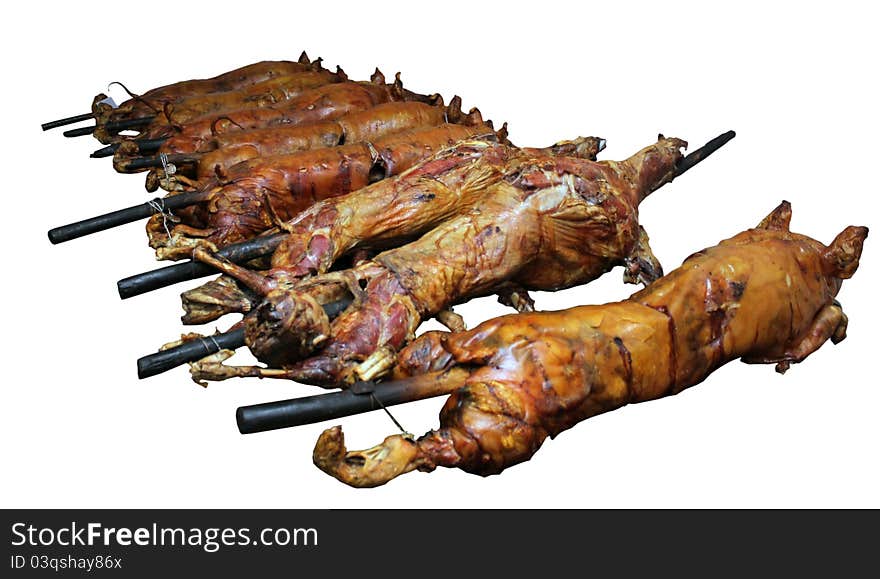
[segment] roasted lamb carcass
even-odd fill
[[[308,90],[348,80],[344,72],[339,67],[334,73],[317,67],[315,69],[276,77],[237,90],[186,97],[173,103],[166,103],[161,111],[157,112],[153,121],[141,131],[146,135],[169,134],[176,127],[180,127],[193,120],[208,115],[214,115],[229,111],[280,105]]]
[[[297,62],[285,61],[267,61],[256,63],[207,79],[191,80],[179,82],[156,88],[139,95],[129,93],[131,98],[115,108],[107,102],[107,95],[99,94],[93,99],[92,114],[96,122],[95,137],[104,144],[123,139],[114,131],[105,130],[105,124],[140,118],[149,118],[161,112],[166,105],[175,103],[187,97],[238,90],[275,78],[292,74],[312,71],[320,68],[320,59],[312,63],[304,51]]]
[[[171,127],[164,125],[145,130],[137,139],[124,141],[118,145],[115,155],[121,158],[135,156],[143,152],[146,143],[156,144],[171,154],[188,154],[201,149],[217,134],[243,130],[289,125],[295,125],[335,119],[351,112],[368,109],[385,102],[410,101],[438,104],[441,100],[440,95],[421,95],[404,89],[398,74],[393,84],[386,84],[384,75],[378,69],[368,82],[344,82],[329,84],[306,91],[294,98],[277,105],[245,108],[196,118],[181,126]]]
[[[714,370],[737,357],[748,363],[775,363],[779,372],[804,359],[830,339],[834,344],[845,338],[847,320],[835,298],[843,281],[855,273],[867,231],[865,227],[848,227],[827,247],[809,237],[789,232],[790,208],[785,202],[756,227],[690,257],[678,269],[622,302],[553,312],[510,315],[485,322],[471,331],[455,333],[427,332],[402,352],[394,371],[398,377],[432,375],[437,372],[455,370],[442,385],[451,394],[440,414],[440,427],[417,439],[402,435],[390,436],[377,446],[364,451],[346,452],[341,428],[325,430],[314,449],[314,464],[346,484],[358,487],[374,487],[412,470],[430,471],[438,466],[457,467],[474,474],[489,475],[529,459],[546,440],[590,417],[622,406],[675,394],[704,380]],[[437,379],[413,381],[429,395],[436,395]],[[415,389],[409,399],[421,397]]]
[[[157,153],[167,155],[165,161],[175,164],[175,173],[169,176],[163,171],[161,157],[118,160],[117,171],[124,172],[140,168],[153,167],[147,177],[148,189],[154,189],[154,183],[167,190],[174,190],[198,187],[193,181],[204,182],[214,177],[225,176],[233,165],[256,158],[289,154],[300,151],[362,142],[400,131],[450,122],[457,124],[474,124],[460,110],[461,98],[455,97],[446,108],[440,101],[436,106],[418,102],[396,102],[384,103],[369,109],[348,114],[336,120],[297,125],[289,125],[220,134],[216,135],[199,150],[185,155],[171,153],[162,146]],[[477,111],[471,111],[470,115],[475,116]]]
[[[471,208],[485,197],[488,190],[521,165],[549,156],[565,156],[594,160],[605,144],[604,138],[580,137],[571,141],[564,141],[543,149],[514,147],[496,140],[467,140],[447,149],[395,177],[381,181],[347,195],[318,202],[280,227],[287,232],[272,256],[270,270],[265,273],[288,284],[298,278],[327,272],[343,256],[353,251],[403,245]],[[186,314],[182,320],[188,324],[204,324],[228,313],[244,313],[260,300],[229,278],[222,278],[182,294]]]
[[[346,185],[346,173],[350,168],[342,156],[333,157],[334,152],[325,151],[308,158],[286,155],[275,155],[272,161],[258,163],[256,158],[250,158],[250,164],[234,172],[231,167],[195,190],[114,211],[52,229],[48,234],[52,243],[59,243],[157,215],[161,223],[161,235],[169,236],[164,227],[177,223],[178,216],[185,226],[195,228],[186,235],[209,235],[203,231],[210,225],[204,214],[198,218],[192,206],[212,200],[222,187],[221,178],[228,186],[235,181],[244,188],[245,177],[268,178],[269,195],[279,195],[287,187],[295,198],[297,182],[309,186],[312,197],[321,198],[333,193],[324,189],[334,174],[339,179],[333,194],[350,191],[351,184]],[[395,138],[392,134],[406,127],[426,127],[441,111],[425,111],[425,106],[438,106],[415,101],[389,101],[387,106],[376,106],[372,98],[374,88],[379,95],[402,94],[397,80],[392,88],[382,84],[369,86],[351,83],[337,83],[341,91],[332,98],[326,92],[320,98],[294,99],[302,109],[299,116],[289,111],[286,123],[278,126],[285,135],[280,142],[262,143],[268,148],[290,146],[294,151],[298,146],[309,147],[320,145],[327,132],[325,127],[314,119],[327,118],[340,119],[341,130],[356,139],[373,136],[382,146],[393,147]],[[456,135],[455,140],[483,132],[493,132],[488,121],[487,127],[479,131],[457,127],[438,128],[433,134],[398,135],[401,147],[409,147],[407,158],[415,156],[410,163],[429,155],[435,146],[451,144],[451,141],[437,141],[443,134]],[[483,120],[476,109],[465,115],[458,110],[459,98],[454,100],[442,115],[448,123],[479,126]],[[204,209],[208,213],[224,212],[223,219],[235,220],[236,208],[228,209],[228,205]],[[323,179],[323,184],[308,184],[309,172],[314,169],[316,181]],[[395,161],[395,171],[405,170],[407,165]],[[302,131],[291,135],[288,127],[301,127]],[[341,149],[335,153],[351,154],[353,148]],[[381,175],[378,166],[371,176],[375,179]],[[253,203],[238,213],[243,213],[253,209]],[[248,229],[256,226],[257,221],[252,219]],[[443,103],[439,96],[428,100]],[[503,126],[497,133],[502,136],[506,133]],[[395,156],[393,148],[384,156]],[[127,140],[120,148],[135,142]],[[259,186],[259,182],[251,180],[250,185]],[[285,211],[283,204],[278,207],[283,215]],[[392,107],[392,103],[411,106]],[[421,149],[419,139],[426,139]],[[382,158],[380,164],[392,161]],[[246,157],[252,154],[241,152]]]
[[[384,252],[352,268],[290,282],[283,273],[266,277],[210,256],[203,250],[196,250],[196,257],[239,279],[263,299],[244,320],[246,342],[254,355],[272,368],[224,366],[221,362],[232,354],[225,350],[192,366],[195,380],[216,380],[240,376],[281,377],[323,386],[336,386],[383,376],[394,364],[396,351],[409,342],[423,319],[436,316],[445,324],[460,328],[460,321],[446,312],[451,306],[474,297],[500,293],[518,297],[508,300],[523,310],[531,307],[522,290],[556,290],[588,282],[617,265],[626,265],[626,281],[649,281],[661,275],[660,267],[649,250],[646,233],[638,225],[638,205],[647,195],[673,178],[685,143],[678,139],[663,138],[622,162],[597,162],[568,157],[541,156],[521,165],[486,191],[479,202],[410,243]],[[331,322],[321,306],[349,294],[355,302]]]
[[[527,156],[532,149],[520,149],[495,141],[480,140],[461,143],[439,154],[430,162],[424,162],[396,177],[373,184],[348,195],[319,202],[278,229],[289,233],[269,231],[249,241],[226,246],[218,253],[240,263],[270,255],[275,251],[272,267],[287,269],[291,275],[298,267],[305,273],[322,273],[347,252],[354,258],[363,252],[402,244],[432,228],[453,215],[499,178],[511,154]],[[217,272],[210,265],[186,260],[174,265],[130,276],[118,282],[119,293],[123,299],[188,280],[209,276]],[[604,147],[604,139],[580,137],[571,141],[564,141],[544,150],[547,154],[595,159],[595,155]],[[210,297],[212,314],[201,308],[198,316],[222,315],[223,297]],[[233,293],[241,293],[233,282],[230,287]]]
[[[159,259],[177,259],[191,256],[194,247],[208,247],[213,249],[250,238],[295,215],[321,199],[345,194],[374,182],[402,172],[434,153],[459,141],[479,135],[494,135],[494,130],[475,113],[475,124],[467,125],[444,124],[391,134],[366,142],[249,160],[231,167],[226,174],[203,186],[200,202],[177,213],[179,223],[169,228],[165,214],[157,214],[148,222],[147,229],[149,240]]]

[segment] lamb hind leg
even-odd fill
[[[217,251],[217,246],[210,239],[216,234],[216,230],[212,228],[201,229],[183,224],[175,224],[171,222],[172,218],[161,214],[156,214],[148,221],[147,232],[150,247],[154,249],[158,260],[177,260],[191,257],[193,251],[197,248],[203,248],[213,251]]]
[[[389,436],[380,444],[366,450],[351,452],[346,450],[342,428],[337,426],[323,432],[316,444],[313,454],[313,462],[321,470],[346,484],[356,487],[373,487],[381,485],[396,477],[416,469],[421,462],[419,447],[413,440],[402,435]]]
[[[192,380],[203,387],[207,387],[207,381],[221,381],[233,378],[255,377],[259,378],[296,379],[295,375],[286,369],[268,368],[257,366],[231,366],[223,363],[235,354],[234,350],[221,350],[213,354],[195,362],[190,363],[190,372]]]
[[[416,470],[431,472],[437,467],[457,467],[470,473],[485,476],[498,473],[508,467],[529,459],[539,448],[547,433],[540,428],[524,424],[521,417],[505,415],[503,402],[499,407],[491,389],[484,384],[474,384],[475,391],[460,395],[461,390],[456,390],[447,402],[441,415],[441,427],[415,439],[406,434],[391,435],[378,445],[362,451],[347,451],[342,430],[338,426],[324,431],[317,442],[313,454],[314,465],[343,483],[356,487],[373,487],[382,485],[403,474]]]
[[[348,451],[345,446],[344,437],[341,427],[337,426],[323,432],[317,441],[313,454],[313,462],[321,470],[347,485],[359,488],[368,488],[382,485],[399,476],[415,470],[432,471],[439,465],[446,466],[454,466],[456,455],[452,447],[445,452],[438,452],[434,446],[423,444],[424,438],[417,441],[408,436],[400,434],[389,436],[381,443],[369,449],[358,451]]]

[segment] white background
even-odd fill
[[[142,176],[115,175],[108,161],[87,158],[100,145],[91,138],[65,139],[58,130],[41,134],[39,123],[87,111],[93,95],[118,79],[137,92],[180,79],[207,77],[260,59],[295,59],[302,49],[363,79],[378,65],[389,75],[399,70],[412,90],[462,95],[466,108],[477,104],[487,118],[509,122],[513,142],[539,146],[583,134],[608,138],[605,159],[621,159],[663,134],[685,138],[694,147],[730,128],[739,136],[713,157],[642,204],[641,219],[664,266],[671,271],[689,254],[755,224],[784,198],[794,203],[793,229],[828,242],[847,224],[878,226],[877,12],[867,3],[738,3],[715,9],[707,3],[545,3],[332,3],[223,3],[149,5],[143,2],[23,4],[4,18],[3,151],[2,303],[4,307],[1,507],[880,507],[880,387],[876,378],[878,242],[869,237],[860,269],[839,296],[850,319],[849,338],[837,347],[830,344],[782,377],[769,367],[731,363],[682,395],[625,408],[590,420],[546,443],[531,461],[485,479],[448,469],[407,475],[377,490],[350,490],[311,465],[312,446],[326,424],[248,436],[239,436],[233,419],[236,406],[315,393],[315,389],[282,381],[234,381],[198,388],[183,368],[142,382],[136,379],[135,360],[180,333],[179,287],[120,302],[115,280],[156,266],[139,223],[53,247],[44,234],[51,227],[143,201]],[[588,286],[535,297],[542,310],[622,299],[636,289],[622,284],[620,268]],[[343,420],[350,449],[370,446],[396,430],[381,411]],[[403,425],[417,434],[436,426],[441,398],[394,409]],[[487,298],[458,309],[471,325],[506,311]]]

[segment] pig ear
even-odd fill
[[[864,241],[868,234],[868,227],[849,226],[838,235],[825,251],[823,256],[827,269],[828,274],[844,279],[850,278],[855,272],[858,267]]]
[[[756,226],[759,229],[767,229],[789,231],[789,227],[791,218],[791,204],[787,201],[782,201],[782,203],[778,206]]]

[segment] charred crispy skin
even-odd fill
[[[298,215],[284,226],[289,234],[273,255],[269,275],[289,283],[296,278],[327,271],[343,255],[357,248],[378,248],[398,245],[411,240],[470,208],[485,196],[488,189],[531,159],[548,156],[571,156],[593,160],[604,145],[603,139],[588,137],[558,143],[545,149],[516,148],[496,141],[480,140],[462,142],[413,167],[396,177],[378,182],[351,194],[319,202]],[[195,324],[206,323],[226,313],[250,311],[254,297],[227,279],[209,283],[183,294],[185,314],[183,322]]]
[[[303,150],[369,141],[386,135],[420,127],[439,125],[444,122],[446,113],[444,108],[417,102],[392,102],[378,105],[370,109],[349,114],[337,120],[296,127],[279,127],[232,134],[218,139],[217,149],[206,154],[199,162],[197,177],[203,179],[225,172],[235,164],[258,157],[288,154]]]
[[[153,89],[141,95],[134,95],[115,109],[103,102],[108,96],[101,93],[94,98],[92,109],[95,116],[97,128],[94,136],[104,144],[121,139],[118,135],[107,133],[102,127],[108,122],[124,120],[157,114],[168,104],[174,103],[184,98],[200,95],[237,90],[278,77],[320,69],[320,59],[311,64],[304,51],[298,62],[284,61],[266,61],[253,64],[207,79],[192,80],[179,82]]]
[[[324,273],[344,254],[357,246],[380,247],[420,235],[470,207],[484,196],[488,188],[501,180],[507,167],[520,150],[490,141],[468,141],[442,152],[395,178],[376,183],[353,194],[320,202],[294,218],[287,225],[288,235],[273,255],[269,274],[284,272],[293,277]]]
[[[510,285],[527,290],[555,290],[591,281],[618,264],[635,264],[624,279],[650,281],[661,272],[647,245],[647,237],[638,225],[638,205],[651,191],[671,180],[685,143],[678,139],[663,138],[623,162],[597,162],[569,157],[539,156],[520,166],[488,189],[478,204],[437,226],[415,242],[384,252],[352,269],[320,275],[297,284],[281,278],[264,278],[260,285],[243,278],[264,300],[245,321],[246,343],[257,359],[284,370],[270,375],[330,387],[380,377],[392,367],[396,352],[412,339],[420,322],[472,297],[499,292]],[[329,324],[312,291],[336,285],[350,290],[355,302]],[[195,379],[224,379],[236,376],[266,376],[261,368],[201,364],[194,369]],[[236,277],[240,269],[197,252],[195,256]],[[636,271],[646,263],[646,271]]]
[[[469,137],[491,133],[492,129],[486,125],[472,126],[444,124],[439,126],[391,134],[368,143],[360,143],[250,160],[231,167],[223,182],[212,190],[206,202],[180,216],[184,221],[170,231],[171,237],[166,233],[162,215],[155,216],[148,223],[147,229],[151,247],[156,248],[159,259],[171,259],[190,256],[194,246],[218,247],[244,240],[270,228],[281,219],[288,219],[319,200],[351,192],[377,180],[398,174],[437,151]]]
[[[279,104],[297,96],[308,90],[329,84],[341,82],[348,79],[340,68],[335,73],[325,70],[307,71],[273,78],[238,90],[188,97],[166,105],[153,123],[164,125],[182,125],[201,116],[246,108],[257,108]]]
[[[172,136],[170,127],[159,127],[154,131],[145,132],[144,139],[169,137],[165,144],[165,150],[175,154],[188,153],[198,150],[212,137],[226,132],[275,126],[294,125],[336,118],[350,112],[367,109],[383,102],[389,102],[392,98],[380,87],[360,83],[348,82],[328,85],[311,90],[278,106],[271,106],[260,108],[247,108],[195,119],[184,125]]]
[[[202,150],[210,150],[212,142],[220,135],[263,128],[280,128],[313,124],[323,121],[334,120],[354,112],[365,111],[383,103],[392,102],[421,102],[432,105],[442,105],[442,97],[435,95],[426,97],[404,90],[398,76],[393,85],[384,85],[384,77],[377,70],[370,83],[338,83],[310,90],[280,106],[241,110],[203,117],[177,128],[178,132],[163,143],[163,152],[169,154],[188,154]],[[114,168],[127,173],[125,166],[129,158],[139,154],[138,145],[133,141],[126,141],[121,143],[114,156]],[[159,188],[159,172],[150,172],[145,187],[152,192]]]
[[[386,84],[382,73],[377,70],[369,82],[345,82],[316,87],[280,104],[258,108],[249,107],[196,118],[180,127],[158,126],[142,133],[141,137],[146,139],[169,138],[166,144],[166,151],[177,154],[190,153],[199,150],[210,137],[233,131],[297,124],[336,119],[348,113],[368,109],[385,102],[402,101],[415,101],[436,104],[440,99],[439,95],[424,96],[404,91],[398,76],[393,84]]]
[[[457,124],[476,125],[483,123],[479,112],[476,108],[466,115],[460,112],[460,100],[457,96],[447,108],[416,102],[396,102],[384,103],[367,110],[351,113],[336,120],[293,126],[286,126],[235,132],[216,137],[196,156],[198,161],[189,174],[199,182],[206,182],[214,176],[224,181],[231,166],[260,157],[286,155],[300,151],[374,140],[386,135],[416,128],[441,125],[447,119]],[[161,169],[154,169],[155,177],[163,188],[170,190],[194,186],[189,178],[180,181],[177,175],[167,178]],[[167,152],[164,148],[160,148],[160,153]]]
[[[494,141],[480,140],[464,142],[435,156],[392,179],[374,184],[355,194],[327,200],[313,206],[289,222],[287,229],[289,234],[272,256],[272,267],[294,276],[326,272],[339,257],[356,247],[382,247],[423,234],[454,216],[468,210],[485,195],[488,188],[536,156],[573,156],[594,161],[603,144],[602,138],[589,137],[559,143],[545,149],[516,148]]]
[[[847,320],[835,298],[842,283],[856,271],[867,228],[847,227],[828,248],[813,239],[787,231],[791,208],[785,202],[757,227],[689,257],[682,267],[622,302],[574,308],[566,311],[512,315],[491,320],[466,333],[427,332],[402,353],[395,371],[398,376],[414,376],[458,365],[470,373],[452,393],[440,414],[440,427],[416,440],[398,434],[366,451],[346,452],[340,427],[324,431],[314,450],[314,464],[344,483],[360,487],[378,486],[401,474],[417,469],[429,472],[438,466],[457,467],[474,474],[489,475],[529,459],[546,440],[590,417],[635,402],[641,402],[675,394],[704,380],[716,368],[738,358],[751,363],[776,363],[779,372],[804,359],[830,338],[835,344],[844,338]]]

